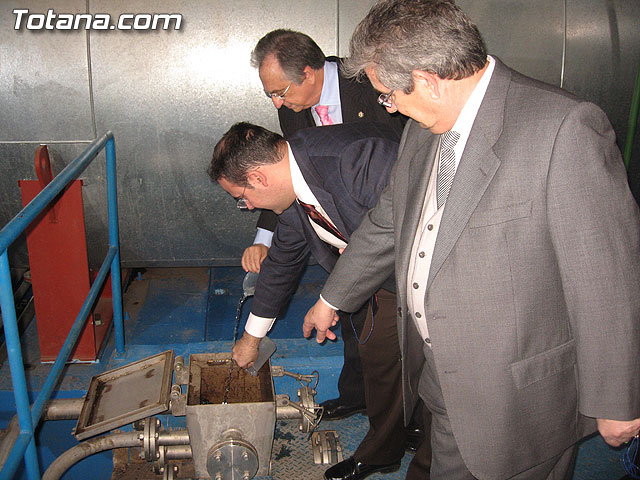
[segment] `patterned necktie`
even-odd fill
[[[347,241],[346,239],[337,228],[333,225],[323,216],[319,213],[313,205],[304,203],[299,200],[298,202],[309,217],[312,221],[338,238],[346,243]]]
[[[448,131],[441,135],[441,140],[437,180],[437,208],[439,209],[446,200],[448,196],[455,174],[456,169],[454,148],[460,137],[460,133],[453,131]]]
[[[333,120],[329,117],[328,112],[328,106],[326,105],[317,105],[316,107],[315,105],[315,110],[318,115],[323,126],[328,125],[333,125]]]

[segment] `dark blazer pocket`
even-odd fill
[[[528,201],[522,202],[494,209],[487,210],[474,213],[470,219],[469,224],[469,228],[475,228],[499,224],[522,218],[530,217],[532,210],[532,200]]]
[[[545,379],[574,366],[576,362],[576,354],[575,339],[571,340],[563,344],[529,358],[510,364],[512,374],[516,387],[520,389],[528,386],[538,381]]]

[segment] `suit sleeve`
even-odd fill
[[[256,287],[251,313],[258,316],[270,318],[278,316],[295,291],[304,270],[309,252],[308,244],[302,232],[301,219],[293,205],[279,215],[272,246],[262,264]]]
[[[625,171],[611,126],[603,112],[592,104],[581,103],[566,116],[557,134],[549,166],[547,190],[547,214],[552,241],[557,257],[573,336],[576,340],[579,386],[580,412],[589,417],[628,420],[640,417],[640,218],[637,206],[629,190]]]
[[[321,295],[327,302],[343,311],[352,312],[357,310],[394,272],[394,232],[392,207],[393,187],[393,172],[389,184],[384,190],[375,208],[369,211],[364,218],[361,224],[351,237],[348,245],[336,264],[323,288]]]
[[[397,143],[392,140],[379,137],[363,139],[357,142],[353,142],[341,153],[339,177],[343,183],[343,187],[356,202],[368,209],[374,208],[388,182],[389,177],[397,156]]]

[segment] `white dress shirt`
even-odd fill
[[[287,143],[292,182],[294,191],[298,200],[308,204],[313,205],[320,214],[335,227],[335,224],[329,217],[321,206],[305,180],[295,158],[288,142]],[[275,318],[260,317],[250,312],[245,329],[250,335],[260,338],[264,337],[273,325]],[[314,222],[307,215],[307,219],[314,230],[321,240],[337,248],[344,248],[348,244]]]
[[[338,68],[338,63],[325,61],[324,66],[324,77],[321,95],[319,102],[311,108],[311,113],[316,126],[323,126],[315,109],[316,105],[328,105],[328,114],[334,124],[342,124],[342,113],[340,99]],[[262,244],[270,248],[272,242],[273,232],[259,227],[258,226],[254,244]],[[313,203],[303,200],[301,200],[306,203]]]
[[[418,330],[427,344],[431,344],[425,313],[425,306],[426,286],[429,275],[431,261],[446,201],[438,210],[436,191],[439,151],[439,145],[434,164],[431,172],[423,206],[422,213],[412,248],[407,278],[407,300],[409,311],[416,324]],[[460,134],[460,138],[454,147],[456,172],[472,127],[485,94],[495,66],[495,62],[492,57],[488,56],[489,65],[464,106],[452,129]]]

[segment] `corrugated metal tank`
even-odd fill
[[[37,143],[50,143],[55,174],[82,151],[88,142],[108,129],[116,133],[122,261],[125,266],[236,265],[245,246],[252,241],[256,216],[236,210],[231,199],[207,178],[206,169],[214,144],[232,123],[245,119],[278,131],[275,109],[265,97],[256,71],[249,66],[249,53],[259,38],[272,29],[284,27],[303,31],[315,39],[327,55],[348,55],[348,40],[355,26],[374,2],[370,0],[229,0],[177,2],[165,0],[88,0],[6,1],[0,4],[0,223],[4,224],[21,209],[17,180],[34,177],[33,156]],[[560,86],[600,105],[608,114],[623,146],[635,77],[640,58],[640,11],[637,0],[458,0],[460,5],[480,27],[490,52],[521,72]],[[109,13],[113,19],[121,14],[174,13],[183,15],[180,30],[33,31],[15,28],[15,9],[28,9],[30,13]],[[103,155],[82,176],[91,264],[100,263],[105,253],[106,223],[105,180]],[[19,240],[9,253],[13,266],[27,266],[25,242]]]

